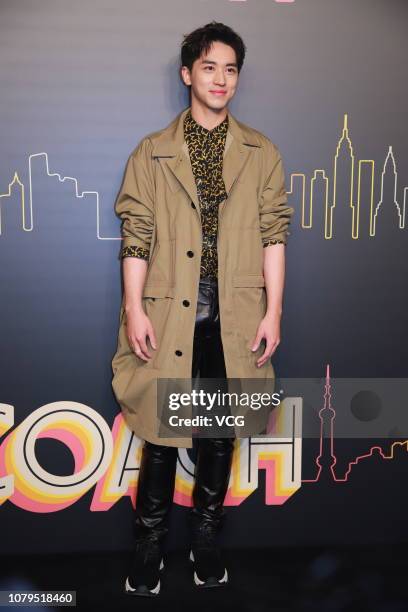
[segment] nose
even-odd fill
[[[220,67],[218,67],[215,72],[214,79],[214,83],[221,86],[225,85],[225,75],[223,69]]]

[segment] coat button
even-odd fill
[[[190,304],[189,300],[183,300],[183,302],[182,302],[185,307],[188,307]]]
[[[176,350],[175,353],[177,356],[181,356],[182,355],[182,351],[178,350]]]
[[[188,258],[189,256],[190,258],[194,256],[194,255],[193,251],[189,250],[190,251],[187,251]]]
[[[191,202],[191,206],[194,210],[196,208],[195,204],[193,203],[195,202]]]

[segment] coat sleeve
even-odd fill
[[[285,185],[285,174],[281,155],[277,147],[268,138],[267,143],[267,150],[265,170],[266,179],[263,186],[260,201],[260,224],[263,247],[276,243],[287,244],[287,237],[291,234],[288,230],[294,210],[295,209],[287,204],[288,200]]]
[[[155,222],[154,199],[155,184],[151,153],[152,146],[150,141],[146,136],[129,156],[127,163],[121,187],[114,206],[116,215],[121,219],[121,227],[122,245],[119,257],[134,256],[148,260],[151,240]]]

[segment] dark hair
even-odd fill
[[[189,34],[184,36],[181,48],[181,65],[186,66],[191,70],[194,62],[204,53],[208,52],[213,42],[219,41],[232,47],[236,54],[237,68],[239,73],[243,65],[246,49],[244,43],[241,37],[229,27],[220,22],[212,21],[204,26],[195,30]]]

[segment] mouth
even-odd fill
[[[210,94],[211,93],[215,95],[225,95],[227,92],[223,90],[210,90]]]

